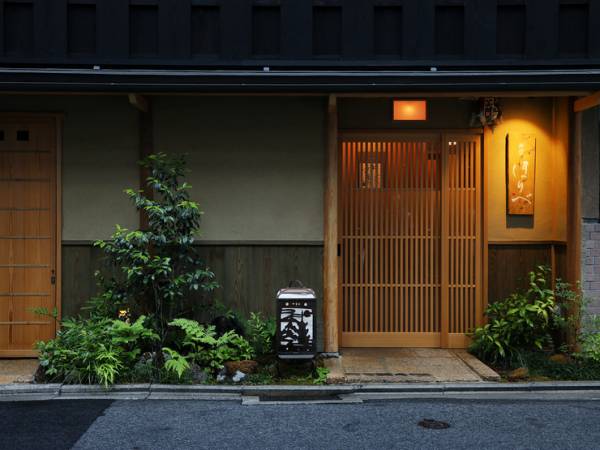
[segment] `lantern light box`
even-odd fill
[[[283,288],[277,294],[277,352],[279,357],[283,359],[312,359],[316,353],[316,339],[315,335],[316,329],[315,315],[316,309],[316,297],[313,289],[303,288]]]

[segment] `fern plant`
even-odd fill
[[[48,381],[57,381],[69,383],[83,383],[92,384],[99,383],[105,386],[112,384],[126,373],[137,361],[143,349],[151,347],[152,343],[158,339],[158,335],[144,324],[148,318],[141,316],[132,324],[120,320],[104,318],[94,318],[88,319],[76,318],[64,320],[56,338],[46,342],[37,342],[40,364]]]
[[[180,379],[193,362],[212,375],[223,368],[225,361],[233,361],[251,359],[254,354],[251,346],[244,338],[231,331],[217,337],[214,326],[204,326],[193,320],[180,318],[172,321],[169,325],[180,329],[184,334],[181,342],[183,355],[176,350],[166,347],[162,348],[169,357],[165,364],[165,369],[176,373]]]
[[[276,321],[272,318],[263,319],[261,313],[256,313],[252,312],[246,324],[246,333],[248,341],[257,355],[262,356],[270,354],[274,352],[274,346],[276,330]]]

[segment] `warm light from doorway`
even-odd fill
[[[425,121],[427,118],[427,102],[424,100],[393,100],[393,121]]]

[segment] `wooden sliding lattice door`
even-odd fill
[[[342,346],[388,346],[463,347],[467,344],[465,334],[477,324],[481,315],[481,199],[479,135],[456,135],[432,133],[423,135],[401,134],[381,136],[343,135],[341,143],[340,178],[340,321]]]

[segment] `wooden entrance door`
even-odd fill
[[[401,134],[374,137],[370,136],[346,135],[342,137],[340,167],[340,252],[341,295],[340,316],[342,346],[385,346],[466,347],[465,333],[475,326],[481,313],[481,204],[479,135],[430,133],[421,135]]]
[[[57,307],[56,277],[57,263],[57,203],[56,122],[54,118],[45,119],[22,116],[0,116],[0,356],[35,356],[34,345],[36,341],[54,337],[56,330],[55,320],[34,314],[32,308],[43,307],[50,311]]]

